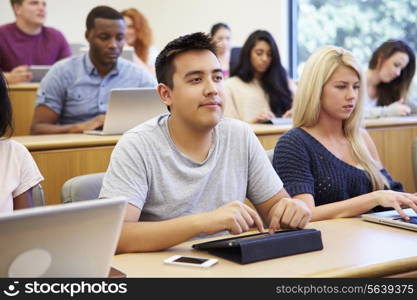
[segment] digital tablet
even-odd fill
[[[290,234],[294,234],[297,231],[301,232],[304,230],[292,229],[287,230],[281,230],[277,231],[273,234],[269,234],[268,232],[251,234],[249,235],[240,235],[235,237],[222,239],[206,242],[191,245],[194,249],[205,250],[210,249],[235,247],[239,246],[241,241],[252,240],[256,240],[267,239],[272,237],[277,234],[282,236]]]

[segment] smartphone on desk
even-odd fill
[[[174,255],[164,260],[164,263],[169,264],[198,267],[207,268],[212,266],[216,264],[218,261],[217,259],[207,258],[195,257],[176,255]]]

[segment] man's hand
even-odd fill
[[[87,121],[80,123],[76,124],[73,129],[70,130],[71,133],[81,133],[87,130],[94,130],[103,126],[105,118],[105,114],[100,114],[102,115],[97,115],[97,116]]]
[[[245,204],[237,201],[232,202],[222,206],[213,211],[208,212],[204,214],[205,221],[204,231],[208,234],[214,234],[226,230],[233,234],[239,234],[247,231],[255,224],[259,231],[263,233],[264,229],[263,224],[261,219],[257,212]]]
[[[13,84],[25,82],[30,82],[32,79],[32,74],[29,70],[29,66],[25,65],[21,65],[21,66],[16,67],[9,72],[4,73],[6,80],[9,84]]]
[[[271,209],[269,213],[269,218],[270,222],[269,227],[269,232],[274,233],[276,229],[285,228],[304,228],[310,220],[312,215],[311,211],[306,204],[302,201],[297,199],[289,198],[281,198]]]

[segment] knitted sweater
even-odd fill
[[[314,198],[316,206],[344,200],[372,192],[372,184],[367,172],[363,170],[348,164],[339,159],[329,151],[317,140],[301,128],[294,128],[289,131],[279,139],[274,151],[273,164],[275,169],[284,183],[284,187],[291,196],[304,193],[311,194]],[[381,173],[387,178],[390,185],[390,189],[398,191],[403,191],[401,183],[393,181],[391,177],[385,169],[381,169]]]

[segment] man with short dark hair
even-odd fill
[[[124,44],[125,23],[122,15],[112,8],[105,6],[98,6],[89,13],[86,23],[87,28],[85,36],[90,46],[88,53],[66,59],[57,63],[51,68],[42,81],[38,91],[35,111],[31,129],[31,134],[75,133],[96,129],[103,126],[110,91],[115,88],[152,87],[156,85],[155,80],[143,69],[120,57]]]
[[[100,198],[125,197],[129,202],[117,252],[141,252],[162,250],[197,236],[227,233],[237,234],[247,231],[254,225],[263,232],[265,223],[272,232],[280,227],[303,228],[310,220],[311,212],[303,202],[289,197],[260,143],[249,126],[237,120],[223,118],[224,92],[222,70],[209,38],[204,33],[195,33],[177,39],[169,43],[159,55],[156,62],[156,72],[159,83],[158,92],[163,102],[169,107],[171,112],[150,120],[125,133],[114,149],[108,169],[104,178]],[[255,210],[244,204],[246,196],[255,205]]]
[[[0,26],[0,69],[2,69],[9,84],[29,81],[33,78],[29,68],[30,65],[52,65],[57,61],[71,55],[71,51],[67,41],[61,32],[53,28],[44,26],[46,15],[46,0],[10,0],[16,18],[16,22]]]

